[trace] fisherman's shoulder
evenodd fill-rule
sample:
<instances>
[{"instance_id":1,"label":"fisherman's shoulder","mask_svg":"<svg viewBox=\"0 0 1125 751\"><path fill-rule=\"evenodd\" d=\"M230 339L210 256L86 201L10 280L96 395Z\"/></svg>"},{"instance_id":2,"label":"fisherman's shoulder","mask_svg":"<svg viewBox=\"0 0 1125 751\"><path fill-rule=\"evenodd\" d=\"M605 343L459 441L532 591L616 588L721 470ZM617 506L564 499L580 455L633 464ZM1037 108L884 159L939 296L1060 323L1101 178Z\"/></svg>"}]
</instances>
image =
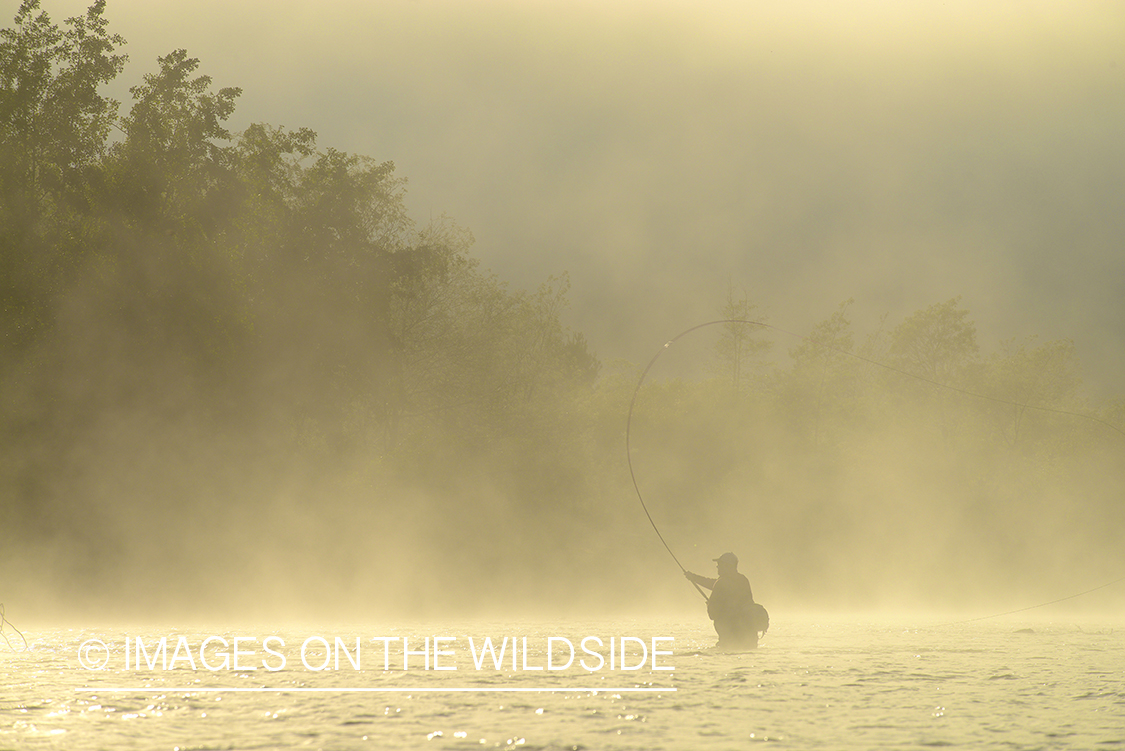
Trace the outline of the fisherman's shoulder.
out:
<instances>
[{"instance_id":1,"label":"fisherman's shoulder","mask_svg":"<svg viewBox=\"0 0 1125 751\"><path fill-rule=\"evenodd\" d=\"M752 591L750 581L743 573L737 572L720 578L719 585L716 589L720 589L732 595L736 594L741 595Z\"/></svg>"}]
</instances>

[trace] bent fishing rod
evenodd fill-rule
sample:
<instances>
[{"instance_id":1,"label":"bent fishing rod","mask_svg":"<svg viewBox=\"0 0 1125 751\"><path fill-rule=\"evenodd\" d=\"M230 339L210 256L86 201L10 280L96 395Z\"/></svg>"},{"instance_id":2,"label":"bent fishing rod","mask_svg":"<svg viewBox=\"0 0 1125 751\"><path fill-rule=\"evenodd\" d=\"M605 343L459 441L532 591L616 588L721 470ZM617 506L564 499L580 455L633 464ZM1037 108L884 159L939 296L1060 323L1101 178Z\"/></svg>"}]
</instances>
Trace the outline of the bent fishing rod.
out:
<instances>
[{"instance_id":1,"label":"bent fishing rod","mask_svg":"<svg viewBox=\"0 0 1125 751\"><path fill-rule=\"evenodd\" d=\"M668 341L655 354L641 373L631 398L626 425L626 448L627 462L633 486L646 517L666 550L683 573L688 573L686 568L682 565L661 533L648 509L638 484L631 456L631 423L638 394L648 374L662 354L680 339L696 331L713 325L726 324L750 325L773 330L804 341L826 350L838 353L931 385L975 398L1016 407L1081 418L1099 423L1124 436L1125 431L1109 422L1096 416L1068 410L1024 403L977 393L932 379L859 354L794 333L765 322L741 319L721 319L707 322L690 327ZM1015 611L1028 610L1069 599L1115 584L1125 579L1121 578L1072 596ZM704 599L709 600L708 596L696 582L688 579Z\"/></svg>"},{"instance_id":2,"label":"bent fishing rod","mask_svg":"<svg viewBox=\"0 0 1125 751\"><path fill-rule=\"evenodd\" d=\"M647 519L663 545L681 571L686 574L687 570L679 561L658 528L647 507L637 481L631 457L631 422L637 397L641 387L648 373L664 351L671 347L677 340L698 329L718 323L725 323L731 321L713 321L689 328L664 344L662 349L658 350L643 371L633 392L628 412L626 428L626 447L627 461L633 486ZM689 580L705 600L709 600L708 596L695 581Z\"/></svg>"}]
</instances>

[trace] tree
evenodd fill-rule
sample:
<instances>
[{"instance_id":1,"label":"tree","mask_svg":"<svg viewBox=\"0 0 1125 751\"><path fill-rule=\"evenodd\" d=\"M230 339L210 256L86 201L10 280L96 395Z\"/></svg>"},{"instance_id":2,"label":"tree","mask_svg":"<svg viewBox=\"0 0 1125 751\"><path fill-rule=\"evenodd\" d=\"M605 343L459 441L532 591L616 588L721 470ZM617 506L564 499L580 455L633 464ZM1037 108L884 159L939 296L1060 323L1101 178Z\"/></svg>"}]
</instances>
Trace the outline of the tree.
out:
<instances>
[{"instance_id":1,"label":"tree","mask_svg":"<svg viewBox=\"0 0 1125 751\"><path fill-rule=\"evenodd\" d=\"M794 364L783 384L788 411L802 421L811 423L811 437L814 445L821 443L825 438L826 420L829 416L839 417L843 423L856 409L859 362L850 355L855 344L847 309L855 300L850 299L841 303L830 317L815 326L802 342L789 351Z\"/></svg>"},{"instance_id":2,"label":"tree","mask_svg":"<svg viewBox=\"0 0 1125 751\"><path fill-rule=\"evenodd\" d=\"M182 241L194 241L214 236L217 225L229 215L225 188L229 187L234 148L220 143L231 139L223 123L232 115L241 89L228 87L212 93L210 76L194 75L200 61L181 49L157 59L161 70L144 76L143 83L130 89L135 103L121 124L126 138L112 150L120 211L129 217L175 235Z\"/></svg>"},{"instance_id":3,"label":"tree","mask_svg":"<svg viewBox=\"0 0 1125 751\"><path fill-rule=\"evenodd\" d=\"M987 360L981 382L987 395L1003 401L990 402L987 406L999 436L1006 445L1013 448L1021 444L1053 444L1060 433L1057 419L1051 419L1036 407L1075 411L1078 407L1078 393L1081 383L1079 363L1073 342L1067 339L1046 342L1036 346L1036 337L1032 336L1019 343L1009 340L1002 342L998 351ZM1066 423L1073 424L1074 420L1067 418Z\"/></svg>"},{"instance_id":4,"label":"tree","mask_svg":"<svg viewBox=\"0 0 1125 751\"><path fill-rule=\"evenodd\" d=\"M959 307L961 299L960 295L943 303L937 303L908 317L891 332L888 354L890 364L911 377L899 380L905 394L912 394L937 405L942 435L948 449L956 418L949 408L951 392L947 387L964 386L970 373L976 366L979 348L977 344L975 324L968 318L969 312Z\"/></svg>"},{"instance_id":5,"label":"tree","mask_svg":"<svg viewBox=\"0 0 1125 751\"><path fill-rule=\"evenodd\" d=\"M125 40L106 31L103 0L93 3L85 15L67 19L62 30L39 7L39 0L23 0L11 28L0 29L0 269L0 345L10 354L27 351L52 327L51 301L74 275L84 255L89 252L101 227L88 211L100 186L100 161L105 152L109 131L116 115L117 102L98 93L98 86L113 79L123 68L125 56L114 52ZM13 365L13 357L4 357L7 366Z\"/></svg>"},{"instance_id":6,"label":"tree","mask_svg":"<svg viewBox=\"0 0 1125 751\"><path fill-rule=\"evenodd\" d=\"M944 303L937 303L908 317L892 332L889 353L892 364L908 373L942 384L953 385L962 377L978 355L975 324L968 319L969 311L959 308L961 298L958 296Z\"/></svg>"},{"instance_id":7,"label":"tree","mask_svg":"<svg viewBox=\"0 0 1125 751\"><path fill-rule=\"evenodd\" d=\"M0 142L4 156L4 193L20 185L28 202L22 207L33 217L45 208L41 201L86 198L84 172L103 155L111 126L116 116L117 102L100 95L97 87L112 80L123 68L126 56L113 53L125 40L107 33L103 0L97 0L84 15L66 19L67 30L59 29L44 11L37 13L39 0L24 0L15 18L15 28L0 30Z\"/></svg>"},{"instance_id":8,"label":"tree","mask_svg":"<svg viewBox=\"0 0 1125 751\"><path fill-rule=\"evenodd\" d=\"M753 374L755 361L767 353L773 344L762 335L762 327L752 323L766 323L769 317L759 310L758 305L749 301L745 292L736 297L733 285L728 285L726 301L720 308L720 314L725 321L716 346L717 372L728 380L736 396Z\"/></svg>"}]
</instances>

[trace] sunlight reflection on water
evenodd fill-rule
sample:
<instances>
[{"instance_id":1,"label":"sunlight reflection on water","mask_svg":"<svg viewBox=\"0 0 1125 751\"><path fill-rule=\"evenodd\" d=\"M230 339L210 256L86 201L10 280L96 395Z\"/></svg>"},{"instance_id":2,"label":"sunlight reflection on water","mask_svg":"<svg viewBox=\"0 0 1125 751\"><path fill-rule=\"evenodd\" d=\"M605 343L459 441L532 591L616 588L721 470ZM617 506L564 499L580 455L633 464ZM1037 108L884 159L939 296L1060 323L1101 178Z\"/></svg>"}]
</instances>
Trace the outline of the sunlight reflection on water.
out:
<instances>
[{"instance_id":1,"label":"sunlight reflection on water","mask_svg":"<svg viewBox=\"0 0 1125 751\"><path fill-rule=\"evenodd\" d=\"M337 669L308 670L296 656L307 633L285 632L277 636L291 653L284 669L268 671L249 663L268 656L248 634L219 634L230 644L242 636L239 670L193 671L182 661L174 669L123 667L125 633L54 630L29 636L30 652L0 654L0 674L7 689L0 703L0 748L351 748L726 749L763 741L795 748L1051 747L1076 749L1125 743L1125 651L1120 628L1034 624L1031 632L1018 632L1027 622L988 622L936 628L907 627L896 623L780 619L755 653L721 654L709 651L713 638L700 623L641 621L430 629L430 634L450 634L445 661L456 669L424 669L421 653L384 671L384 643L366 647L358 671L344 658ZM603 637L603 670L547 670L546 638L566 639L575 645L591 633ZM670 635L673 654L659 658L675 670L654 670L650 654L643 668L609 671L609 637L634 636L632 666L640 657L639 642ZM477 670L467 648L468 637L502 636L527 636L528 653ZM105 670L83 670L78 659L79 645L94 637L106 643L111 658ZM151 659L160 636L185 636L194 649L208 634L148 631L140 634ZM374 636L363 627L324 632L354 647L354 635Z\"/></svg>"}]
</instances>

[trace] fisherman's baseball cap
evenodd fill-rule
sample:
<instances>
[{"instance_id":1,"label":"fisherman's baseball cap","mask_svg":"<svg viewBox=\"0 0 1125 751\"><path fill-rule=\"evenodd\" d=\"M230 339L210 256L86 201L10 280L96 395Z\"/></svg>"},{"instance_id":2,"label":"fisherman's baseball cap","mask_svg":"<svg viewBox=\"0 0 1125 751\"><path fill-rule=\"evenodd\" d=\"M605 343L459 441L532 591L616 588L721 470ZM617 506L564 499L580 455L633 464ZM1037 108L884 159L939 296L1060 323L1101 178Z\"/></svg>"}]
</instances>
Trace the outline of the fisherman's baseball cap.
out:
<instances>
[{"instance_id":1,"label":"fisherman's baseball cap","mask_svg":"<svg viewBox=\"0 0 1125 751\"><path fill-rule=\"evenodd\" d=\"M737 566L738 562L737 556L730 552L728 552L723 554L719 557L713 560L718 563L729 563L733 565Z\"/></svg>"}]
</instances>

